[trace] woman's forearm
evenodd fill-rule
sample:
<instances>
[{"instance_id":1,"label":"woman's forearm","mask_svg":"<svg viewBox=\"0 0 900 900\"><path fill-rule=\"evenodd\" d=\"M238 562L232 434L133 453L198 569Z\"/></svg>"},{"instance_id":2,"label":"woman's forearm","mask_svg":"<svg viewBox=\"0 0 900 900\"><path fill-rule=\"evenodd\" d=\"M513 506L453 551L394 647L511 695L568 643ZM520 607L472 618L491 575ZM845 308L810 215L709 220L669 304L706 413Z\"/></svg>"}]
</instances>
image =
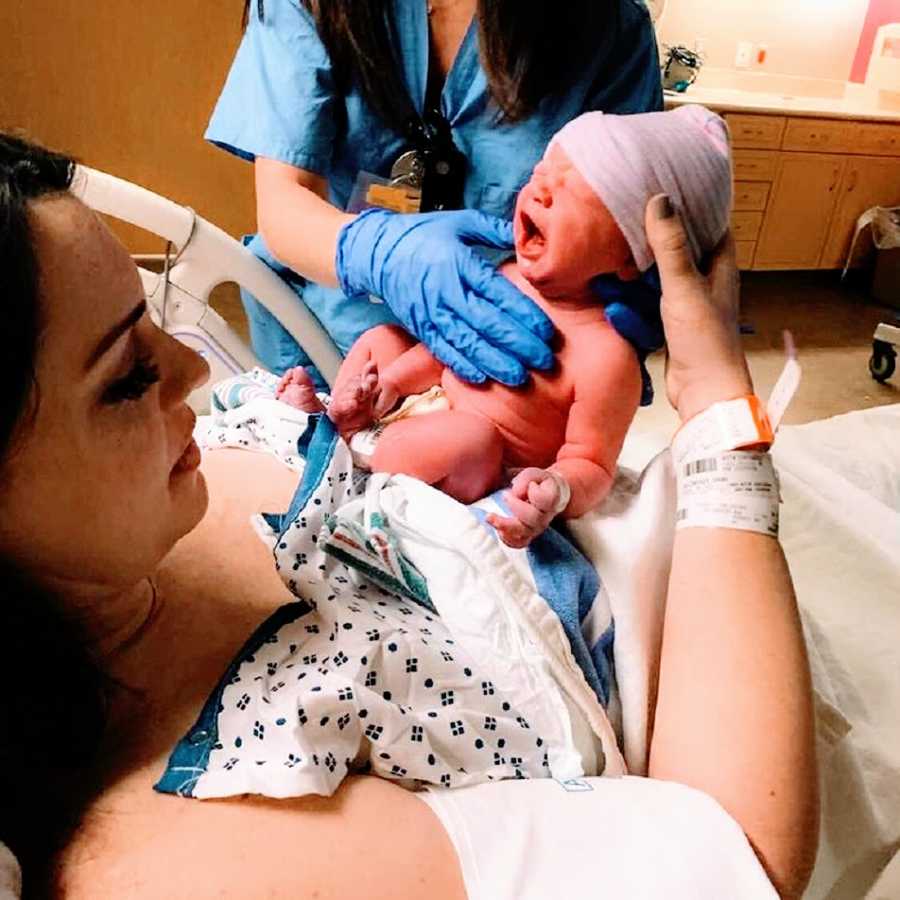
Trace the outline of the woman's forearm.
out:
<instances>
[{"instance_id":1,"label":"woman's forearm","mask_svg":"<svg viewBox=\"0 0 900 900\"><path fill-rule=\"evenodd\" d=\"M271 253L280 261L302 276L323 285L336 287L338 283L335 271L335 254L338 234L343 225L355 217L337 209L327 199L327 183L322 177L277 161L258 158L255 164L258 227Z\"/></svg>"},{"instance_id":2,"label":"woman's forearm","mask_svg":"<svg viewBox=\"0 0 900 900\"><path fill-rule=\"evenodd\" d=\"M665 621L658 695L650 757L650 776L684 783L709 793L740 823L782 897L799 896L812 868L817 844L818 811L810 677L794 593L780 543L764 535L727 529L687 528L676 534Z\"/></svg>"}]
</instances>

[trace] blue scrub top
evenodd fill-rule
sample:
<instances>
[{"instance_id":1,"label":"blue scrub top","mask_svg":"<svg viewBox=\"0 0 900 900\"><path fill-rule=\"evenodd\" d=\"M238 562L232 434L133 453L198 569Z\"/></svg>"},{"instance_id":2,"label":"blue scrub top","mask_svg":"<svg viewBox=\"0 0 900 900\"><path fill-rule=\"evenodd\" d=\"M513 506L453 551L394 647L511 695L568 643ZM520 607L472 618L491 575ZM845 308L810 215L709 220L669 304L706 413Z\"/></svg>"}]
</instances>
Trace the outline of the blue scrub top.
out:
<instances>
[{"instance_id":1,"label":"blue scrub top","mask_svg":"<svg viewBox=\"0 0 900 900\"><path fill-rule=\"evenodd\" d=\"M260 155L326 176L332 203L345 210L360 170L385 177L406 145L400 135L382 124L355 88L343 96L336 87L328 54L318 36L312 16L297 0L265 0L263 20L259 19L258 4L251 2L251 18L206 132L207 140L251 162ZM662 110L662 94L656 40L646 7L641 0L619 0L621 24L615 40L598 34L598 54L564 96L545 101L528 120L511 125L496 123L496 108L489 105L488 84L479 60L477 23L473 21L444 84L440 100L456 144L468 161L464 191L464 206L507 218L512 215L515 199L554 134L567 122L588 110L624 114ZM288 281L304 303L313 311L344 354L361 333L377 324L396 321L386 305L343 296L341 291L305 281L272 258L259 234L245 239L252 250ZM390 0L396 56L401 62L409 97L420 114L425 102L429 57L429 27L425 0ZM254 349L263 363L276 373L308 360L290 336L265 309L244 296Z\"/></svg>"}]
</instances>

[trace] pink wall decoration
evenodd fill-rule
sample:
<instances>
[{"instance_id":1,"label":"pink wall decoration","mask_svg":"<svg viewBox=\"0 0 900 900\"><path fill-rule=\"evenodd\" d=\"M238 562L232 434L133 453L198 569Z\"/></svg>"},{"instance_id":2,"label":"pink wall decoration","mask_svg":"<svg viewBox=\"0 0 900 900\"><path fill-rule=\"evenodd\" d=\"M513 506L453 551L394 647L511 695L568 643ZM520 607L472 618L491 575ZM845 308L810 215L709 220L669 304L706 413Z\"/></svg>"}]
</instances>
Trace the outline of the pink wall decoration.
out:
<instances>
[{"instance_id":1,"label":"pink wall decoration","mask_svg":"<svg viewBox=\"0 0 900 900\"><path fill-rule=\"evenodd\" d=\"M871 55L873 51L876 32L882 25L893 22L900 22L900 0L870 0L869 8L850 76L850 81L862 83L865 79Z\"/></svg>"}]
</instances>

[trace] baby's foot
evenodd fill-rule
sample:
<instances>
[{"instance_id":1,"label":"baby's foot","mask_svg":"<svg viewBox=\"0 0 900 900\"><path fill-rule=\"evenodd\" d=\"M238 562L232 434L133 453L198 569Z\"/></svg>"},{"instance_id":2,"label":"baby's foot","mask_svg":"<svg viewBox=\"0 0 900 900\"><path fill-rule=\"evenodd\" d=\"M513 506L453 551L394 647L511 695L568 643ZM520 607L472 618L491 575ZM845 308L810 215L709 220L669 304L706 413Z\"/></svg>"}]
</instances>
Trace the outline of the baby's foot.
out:
<instances>
[{"instance_id":1,"label":"baby's foot","mask_svg":"<svg viewBox=\"0 0 900 900\"><path fill-rule=\"evenodd\" d=\"M328 410L328 415L334 423L342 437L347 441L354 434L375 422L374 406L378 393L379 378L376 363L369 361L359 375L349 379L338 394L333 394Z\"/></svg>"},{"instance_id":2,"label":"baby's foot","mask_svg":"<svg viewBox=\"0 0 900 900\"><path fill-rule=\"evenodd\" d=\"M301 365L287 370L282 376L276 388L275 395L277 399L295 408L308 413L320 413L326 409L317 396L314 384L309 374Z\"/></svg>"}]
</instances>

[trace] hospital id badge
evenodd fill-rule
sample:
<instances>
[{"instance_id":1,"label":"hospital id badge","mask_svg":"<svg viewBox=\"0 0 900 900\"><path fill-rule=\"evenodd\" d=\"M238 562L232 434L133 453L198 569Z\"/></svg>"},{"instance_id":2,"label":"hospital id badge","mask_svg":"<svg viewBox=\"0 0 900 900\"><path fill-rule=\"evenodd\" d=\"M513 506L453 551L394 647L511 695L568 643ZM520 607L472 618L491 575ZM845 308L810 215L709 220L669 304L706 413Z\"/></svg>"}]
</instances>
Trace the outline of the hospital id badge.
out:
<instances>
[{"instance_id":1,"label":"hospital id badge","mask_svg":"<svg viewBox=\"0 0 900 900\"><path fill-rule=\"evenodd\" d=\"M347 209L351 213L359 213L368 208L381 208L400 213L417 213L421 210L422 186L424 175L424 165L420 154L415 151L410 151L401 155L392 167L390 178L386 179L365 171L359 171Z\"/></svg>"}]
</instances>

